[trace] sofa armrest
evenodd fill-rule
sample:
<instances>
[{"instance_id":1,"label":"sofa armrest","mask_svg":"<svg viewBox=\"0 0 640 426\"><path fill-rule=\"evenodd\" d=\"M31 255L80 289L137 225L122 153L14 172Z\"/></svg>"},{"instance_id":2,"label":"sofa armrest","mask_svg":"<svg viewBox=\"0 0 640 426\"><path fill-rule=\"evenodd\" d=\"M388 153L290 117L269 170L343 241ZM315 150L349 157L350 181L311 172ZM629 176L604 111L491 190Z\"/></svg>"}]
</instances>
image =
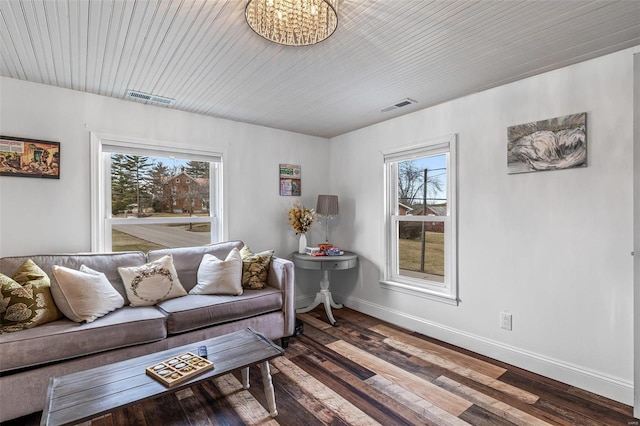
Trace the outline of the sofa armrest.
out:
<instances>
[{"instance_id":1,"label":"sofa armrest","mask_svg":"<svg viewBox=\"0 0 640 426\"><path fill-rule=\"evenodd\" d=\"M280 289L283 293L284 330L284 337L288 337L294 335L295 319L295 288L294 265L292 261L276 257L273 257L270 263L267 280L268 285Z\"/></svg>"}]
</instances>

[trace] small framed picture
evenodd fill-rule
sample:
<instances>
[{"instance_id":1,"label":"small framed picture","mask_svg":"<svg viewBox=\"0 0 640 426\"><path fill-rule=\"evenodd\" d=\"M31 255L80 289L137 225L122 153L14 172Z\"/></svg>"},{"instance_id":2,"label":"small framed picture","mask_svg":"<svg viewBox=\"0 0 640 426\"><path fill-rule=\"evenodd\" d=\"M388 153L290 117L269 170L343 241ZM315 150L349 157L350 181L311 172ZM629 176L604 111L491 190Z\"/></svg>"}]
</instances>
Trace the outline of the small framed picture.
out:
<instances>
[{"instance_id":1,"label":"small framed picture","mask_svg":"<svg viewBox=\"0 0 640 426\"><path fill-rule=\"evenodd\" d=\"M38 140L5 136L0 136L0 176L30 177L56 179L60 178L60 142L55 142Z\"/></svg>"},{"instance_id":2,"label":"small framed picture","mask_svg":"<svg viewBox=\"0 0 640 426\"><path fill-rule=\"evenodd\" d=\"M301 165L283 164L279 164L280 196L301 196Z\"/></svg>"}]
</instances>

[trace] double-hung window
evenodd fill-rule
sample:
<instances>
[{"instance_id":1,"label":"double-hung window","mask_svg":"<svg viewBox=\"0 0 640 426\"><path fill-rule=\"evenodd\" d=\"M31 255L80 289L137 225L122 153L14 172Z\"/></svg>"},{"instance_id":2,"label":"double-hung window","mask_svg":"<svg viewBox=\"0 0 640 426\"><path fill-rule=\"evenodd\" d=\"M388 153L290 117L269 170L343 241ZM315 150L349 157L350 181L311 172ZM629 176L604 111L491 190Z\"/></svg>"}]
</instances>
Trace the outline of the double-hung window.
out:
<instances>
[{"instance_id":1,"label":"double-hung window","mask_svg":"<svg viewBox=\"0 0 640 426\"><path fill-rule=\"evenodd\" d=\"M92 133L91 139L92 219L92 252L140 250L145 251L153 249L207 244L220 241L222 236L222 156L218 153L184 147L170 147L165 144Z\"/></svg>"},{"instance_id":2,"label":"double-hung window","mask_svg":"<svg viewBox=\"0 0 640 426\"><path fill-rule=\"evenodd\" d=\"M457 277L456 160L456 134L441 138L427 141L417 145L384 152L386 197L386 250L387 256L383 284L388 289L405 292L450 303L457 304Z\"/></svg>"}]
</instances>

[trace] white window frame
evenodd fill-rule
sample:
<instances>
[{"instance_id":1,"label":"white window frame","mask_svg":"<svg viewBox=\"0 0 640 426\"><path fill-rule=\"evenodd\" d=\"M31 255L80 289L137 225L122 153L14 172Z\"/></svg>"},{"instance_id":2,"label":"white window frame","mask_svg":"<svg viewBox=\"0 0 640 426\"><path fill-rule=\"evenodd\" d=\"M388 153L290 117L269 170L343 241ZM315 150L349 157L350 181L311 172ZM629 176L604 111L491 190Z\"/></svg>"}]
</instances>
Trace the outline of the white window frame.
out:
<instances>
[{"instance_id":1,"label":"white window frame","mask_svg":"<svg viewBox=\"0 0 640 426\"><path fill-rule=\"evenodd\" d=\"M166 142L154 141L95 132L91 132L91 222L91 251L96 252L107 252L112 251L112 225L141 223L149 224L184 223L211 223L211 242L218 242L223 240L223 187L222 154L217 152L189 148ZM118 153L140 155L152 157L174 157L187 160L206 161L211 162L209 185L211 203L208 212L208 216L152 218L111 218L111 176L110 171L111 153Z\"/></svg>"},{"instance_id":2,"label":"white window frame","mask_svg":"<svg viewBox=\"0 0 640 426\"><path fill-rule=\"evenodd\" d=\"M380 285L387 289L456 305L458 304L457 261L457 135L453 134L435 139L427 140L415 145L381 152L384 156L385 178L385 240L386 258L384 275ZM447 211L446 216L415 216L399 215L398 206L398 163L403 161L442 154L446 154L447 170L446 195L447 199ZM445 227L444 252L445 272L444 283L400 275L399 268L398 226L400 221L431 222L443 222Z\"/></svg>"}]
</instances>

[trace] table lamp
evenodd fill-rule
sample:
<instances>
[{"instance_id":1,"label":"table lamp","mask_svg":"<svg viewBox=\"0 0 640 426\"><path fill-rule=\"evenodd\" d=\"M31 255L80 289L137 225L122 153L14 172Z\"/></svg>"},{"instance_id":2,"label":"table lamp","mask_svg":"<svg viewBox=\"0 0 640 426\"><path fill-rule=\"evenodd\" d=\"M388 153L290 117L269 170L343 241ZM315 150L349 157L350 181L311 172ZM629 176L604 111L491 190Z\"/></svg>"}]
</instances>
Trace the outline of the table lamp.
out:
<instances>
[{"instance_id":1,"label":"table lamp","mask_svg":"<svg viewBox=\"0 0 640 426\"><path fill-rule=\"evenodd\" d=\"M338 207L338 195L318 195L316 208L315 210L318 215L322 216L325 221L325 243L329 244L328 243L328 220L333 217L338 215L339 210Z\"/></svg>"}]
</instances>

